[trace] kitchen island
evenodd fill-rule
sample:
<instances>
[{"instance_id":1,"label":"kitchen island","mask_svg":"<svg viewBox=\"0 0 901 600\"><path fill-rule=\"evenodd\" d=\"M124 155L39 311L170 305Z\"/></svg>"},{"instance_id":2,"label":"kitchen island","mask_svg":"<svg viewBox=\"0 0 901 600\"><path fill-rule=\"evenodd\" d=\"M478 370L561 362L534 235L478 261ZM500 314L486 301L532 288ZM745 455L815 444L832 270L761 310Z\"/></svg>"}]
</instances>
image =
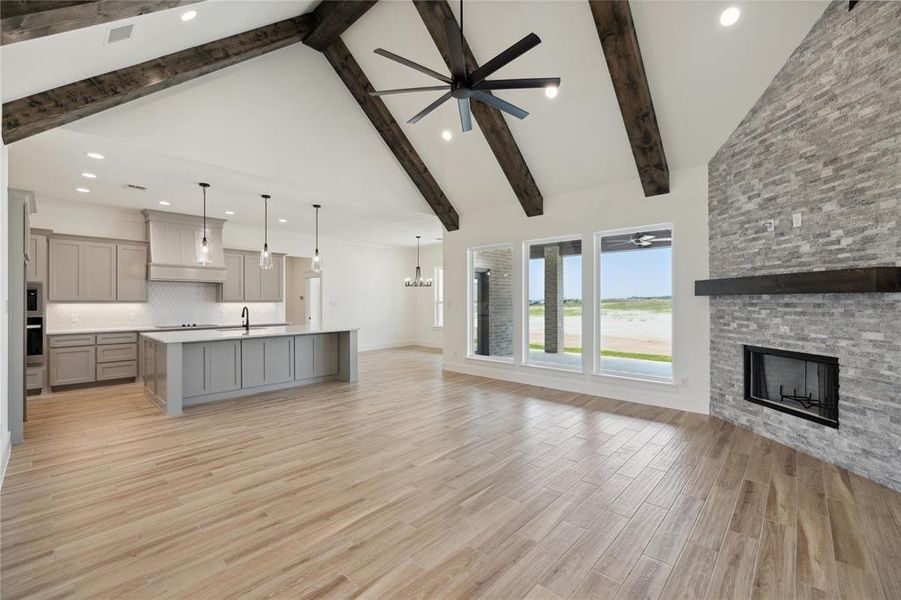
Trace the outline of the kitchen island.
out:
<instances>
[{"instance_id":1,"label":"kitchen island","mask_svg":"<svg viewBox=\"0 0 901 600\"><path fill-rule=\"evenodd\" d=\"M355 382L357 377L357 328L314 328L303 326L278 326L246 329L145 332L141 334L144 390L146 397L170 416L179 416L187 406L336 380Z\"/></svg>"}]
</instances>

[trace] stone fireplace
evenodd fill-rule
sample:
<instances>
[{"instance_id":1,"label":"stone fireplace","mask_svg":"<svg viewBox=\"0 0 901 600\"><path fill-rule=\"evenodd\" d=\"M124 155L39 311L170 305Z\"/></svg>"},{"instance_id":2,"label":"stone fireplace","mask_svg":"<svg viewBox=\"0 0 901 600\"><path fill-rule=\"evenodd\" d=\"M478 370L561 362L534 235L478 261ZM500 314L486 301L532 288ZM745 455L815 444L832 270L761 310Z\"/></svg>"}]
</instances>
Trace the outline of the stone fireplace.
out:
<instances>
[{"instance_id":1,"label":"stone fireplace","mask_svg":"<svg viewBox=\"0 0 901 600\"><path fill-rule=\"evenodd\" d=\"M901 265L901 62L901 46L897 42L897 23L901 22L901 3L859 3L849 12L847 2L832 2L757 102L709 164L710 277L715 279ZM799 293L763 292L734 295L712 295L710 301L711 413L719 417L901 491L901 293ZM807 371L807 387L801 382L808 366L789 365L773 359L764 367L767 383L746 391L746 346L834 359L840 368L840 414L833 419L797 418L804 405L781 399L778 387L772 388L771 376L794 380L782 383L782 394L793 396L822 395L820 372Z\"/></svg>"}]
</instances>

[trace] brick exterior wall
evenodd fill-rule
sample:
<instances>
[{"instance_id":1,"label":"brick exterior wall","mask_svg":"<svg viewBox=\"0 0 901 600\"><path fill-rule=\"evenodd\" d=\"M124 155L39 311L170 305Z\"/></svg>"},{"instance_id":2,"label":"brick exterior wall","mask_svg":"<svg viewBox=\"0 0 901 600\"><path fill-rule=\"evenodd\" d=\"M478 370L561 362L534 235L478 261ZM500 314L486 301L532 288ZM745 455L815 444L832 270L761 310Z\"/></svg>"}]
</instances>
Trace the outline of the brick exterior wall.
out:
<instances>
[{"instance_id":1,"label":"brick exterior wall","mask_svg":"<svg viewBox=\"0 0 901 600\"><path fill-rule=\"evenodd\" d=\"M859 2L851 13L843 0L830 5L746 117L709 164L710 276L721 277L867 266L901 266L901 27L901 2ZM882 294L713 297L711 301L711 413L901 491L901 295ZM744 401L742 358L743 343L839 357L840 365L839 429L833 429ZM792 213L802 212L803 226L792 229ZM776 230L767 233L761 223L776 218Z\"/></svg>"},{"instance_id":2,"label":"brick exterior wall","mask_svg":"<svg viewBox=\"0 0 901 600\"><path fill-rule=\"evenodd\" d=\"M559 245L549 245L544 247L544 346L544 353L562 353L564 349L564 302L563 259Z\"/></svg>"},{"instance_id":3,"label":"brick exterior wall","mask_svg":"<svg viewBox=\"0 0 901 600\"><path fill-rule=\"evenodd\" d=\"M478 249L473 252L473 267L489 269L489 356L513 358L513 249L508 247Z\"/></svg>"}]
</instances>

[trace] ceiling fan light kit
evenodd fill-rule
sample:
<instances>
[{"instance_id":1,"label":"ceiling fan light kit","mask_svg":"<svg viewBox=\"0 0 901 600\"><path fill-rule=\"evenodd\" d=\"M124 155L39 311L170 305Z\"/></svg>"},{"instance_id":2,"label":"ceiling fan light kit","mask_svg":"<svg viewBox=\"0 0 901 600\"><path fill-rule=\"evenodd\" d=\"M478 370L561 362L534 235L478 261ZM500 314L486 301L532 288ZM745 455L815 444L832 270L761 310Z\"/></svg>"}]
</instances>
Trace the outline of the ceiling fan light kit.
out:
<instances>
[{"instance_id":1,"label":"ceiling fan light kit","mask_svg":"<svg viewBox=\"0 0 901 600\"><path fill-rule=\"evenodd\" d=\"M510 89L545 89L547 97L554 97L560 84L560 77L488 80L489 76L541 43L540 38L534 33L529 34L471 73L467 72L463 50L463 0L460 4L460 26L452 19L445 20L445 30L450 55L451 73L450 77L381 48L377 48L374 53L404 65L443 82L444 85L375 91L369 93L376 96L433 91L446 91L440 97L410 119L407 123L416 123L452 98L457 100L462 132L470 131L472 126L471 101L477 101L523 120L529 113L523 109L493 95L491 91Z\"/></svg>"}]
</instances>

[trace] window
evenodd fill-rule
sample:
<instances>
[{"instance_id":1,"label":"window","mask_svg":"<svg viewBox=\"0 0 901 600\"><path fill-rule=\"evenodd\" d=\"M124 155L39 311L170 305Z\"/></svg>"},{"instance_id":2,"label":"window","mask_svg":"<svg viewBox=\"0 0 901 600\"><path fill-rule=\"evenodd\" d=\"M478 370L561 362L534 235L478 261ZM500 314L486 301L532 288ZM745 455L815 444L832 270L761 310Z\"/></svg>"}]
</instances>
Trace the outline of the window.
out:
<instances>
[{"instance_id":1,"label":"window","mask_svg":"<svg viewBox=\"0 0 901 600\"><path fill-rule=\"evenodd\" d=\"M469 249L469 298L468 307L469 329L469 357L490 357L512 361L514 328L513 317L513 248L509 245L486 247Z\"/></svg>"},{"instance_id":2,"label":"window","mask_svg":"<svg viewBox=\"0 0 901 600\"><path fill-rule=\"evenodd\" d=\"M434 272L434 309L433 326L441 329L444 325L444 295L443 272L443 267L436 265Z\"/></svg>"},{"instance_id":3,"label":"window","mask_svg":"<svg viewBox=\"0 0 901 600\"><path fill-rule=\"evenodd\" d=\"M526 322L528 346L525 362L582 371L582 243L580 238L526 243L528 262L527 284L528 296L528 316Z\"/></svg>"},{"instance_id":4,"label":"window","mask_svg":"<svg viewBox=\"0 0 901 600\"><path fill-rule=\"evenodd\" d=\"M599 279L599 355L597 361L599 373L655 380L673 380L672 323L672 227L659 225L639 230L605 233L597 235Z\"/></svg>"}]
</instances>

